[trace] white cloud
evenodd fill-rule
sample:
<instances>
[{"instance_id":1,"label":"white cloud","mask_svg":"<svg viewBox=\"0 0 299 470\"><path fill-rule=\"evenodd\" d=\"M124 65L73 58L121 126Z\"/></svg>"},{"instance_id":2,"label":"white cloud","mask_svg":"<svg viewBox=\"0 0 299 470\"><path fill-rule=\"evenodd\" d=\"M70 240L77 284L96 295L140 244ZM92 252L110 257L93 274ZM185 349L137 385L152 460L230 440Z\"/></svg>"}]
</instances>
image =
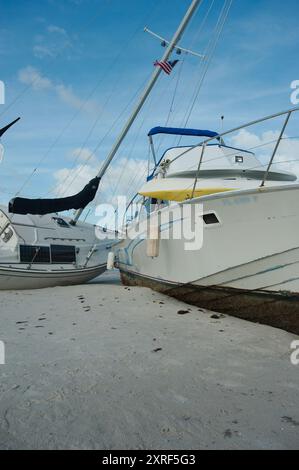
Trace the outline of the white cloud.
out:
<instances>
[{"instance_id":1,"label":"white cloud","mask_svg":"<svg viewBox=\"0 0 299 470\"><path fill-rule=\"evenodd\" d=\"M55 57L55 53L52 50L45 46L39 45L35 45L33 49L33 50L35 57L42 59L42 58L49 57Z\"/></svg>"},{"instance_id":2,"label":"white cloud","mask_svg":"<svg viewBox=\"0 0 299 470\"><path fill-rule=\"evenodd\" d=\"M240 147L246 149L257 146L261 144L261 138L257 135L252 133L245 129L243 129L239 131L239 133L234 136L232 136L231 140L233 145L237 147Z\"/></svg>"},{"instance_id":3,"label":"white cloud","mask_svg":"<svg viewBox=\"0 0 299 470\"><path fill-rule=\"evenodd\" d=\"M48 31L48 32L52 33L56 33L60 34L64 36L67 36L67 34L66 30L60 27L53 25L49 25L47 29Z\"/></svg>"},{"instance_id":4,"label":"white cloud","mask_svg":"<svg viewBox=\"0 0 299 470\"><path fill-rule=\"evenodd\" d=\"M30 66L20 70L18 74L19 81L27 85L31 85L34 90L40 90L49 89L53 88L53 85L50 79L41 75L38 70Z\"/></svg>"},{"instance_id":5,"label":"white cloud","mask_svg":"<svg viewBox=\"0 0 299 470\"><path fill-rule=\"evenodd\" d=\"M280 133L280 131L268 131L264 132L260 135L250 132L245 129L243 129L230 139L233 146L249 150L251 149L262 162L268 162ZM274 160L274 166L278 169L292 172L299 176L299 139L289 139L286 133L280 144Z\"/></svg>"},{"instance_id":6,"label":"white cloud","mask_svg":"<svg viewBox=\"0 0 299 470\"><path fill-rule=\"evenodd\" d=\"M94 112L96 109L96 104L91 101L85 102L77 96L75 94L73 91L71 86L66 86L62 84L59 84L54 87L56 92L62 101L74 108L79 109L83 107L84 105L84 109L90 112Z\"/></svg>"},{"instance_id":7,"label":"white cloud","mask_svg":"<svg viewBox=\"0 0 299 470\"><path fill-rule=\"evenodd\" d=\"M62 197L66 197L74 194L80 191L87 184L89 180L95 177L96 171L92 166L81 164L72 169L64 168L59 170L54 173L54 177L56 181L56 186L54 191L57 196Z\"/></svg>"},{"instance_id":8,"label":"white cloud","mask_svg":"<svg viewBox=\"0 0 299 470\"><path fill-rule=\"evenodd\" d=\"M85 101L78 97L73 91L71 86L67 86L63 84L56 84L47 77L42 75L38 70L31 66L27 66L26 68L20 70L18 74L19 81L27 85L31 85L33 89L37 91L42 90L50 90L54 91L61 101L76 109L84 108L86 111L93 112L95 111L96 107L95 103L91 101Z\"/></svg>"},{"instance_id":9,"label":"white cloud","mask_svg":"<svg viewBox=\"0 0 299 470\"><path fill-rule=\"evenodd\" d=\"M35 36L35 44L33 50L34 56L40 59L55 57L62 52L68 52L67 58L70 58L70 52L73 48L72 38L70 37L65 29L56 25L50 24L52 25L47 26L43 34L39 34Z\"/></svg>"},{"instance_id":10,"label":"white cloud","mask_svg":"<svg viewBox=\"0 0 299 470\"><path fill-rule=\"evenodd\" d=\"M100 194L100 203L102 195L105 201L115 203L117 196L128 196L129 199L132 198L144 182L146 177L147 165L147 161L143 160L137 160L130 158L123 157L118 159L109 169L103 179Z\"/></svg>"},{"instance_id":11,"label":"white cloud","mask_svg":"<svg viewBox=\"0 0 299 470\"><path fill-rule=\"evenodd\" d=\"M99 193L96 199L100 202L116 203L117 196L127 196L129 200L139 188L144 181L146 176L147 162L143 160L139 160L129 159L124 157L119 159L115 165L111 166L100 184ZM59 170L54 173L54 177L56 182L55 195L59 197L64 197L72 195L80 191L97 173L98 169L95 165L85 164L80 164L71 169L65 168ZM88 149L86 149L85 155L87 155ZM79 149L75 149L75 153Z\"/></svg>"}]
</instances>

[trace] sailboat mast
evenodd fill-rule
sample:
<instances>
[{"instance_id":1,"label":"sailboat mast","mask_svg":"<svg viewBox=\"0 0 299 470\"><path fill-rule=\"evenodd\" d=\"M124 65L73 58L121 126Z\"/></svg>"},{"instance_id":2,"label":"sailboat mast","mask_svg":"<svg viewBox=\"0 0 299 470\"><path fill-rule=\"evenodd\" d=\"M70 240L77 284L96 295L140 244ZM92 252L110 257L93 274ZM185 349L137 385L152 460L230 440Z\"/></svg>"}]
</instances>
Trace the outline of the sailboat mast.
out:
<instances>
[{"instance_id":1,"label":"sailboat mast","mask_svg":"<svg viewBox=\"0 0 299 470\"><path fill-rule=\"evenodd\" d=\"M99 178L103 177L123 141L139 113L156 82L162 70L160 67L156 67L139 101L128 120L101 168L97 176ZM168 46L161 60L162 61L167 61L188 25L198 6L202 3L203 0L193 0L184 17ZM79 219L84 209L79 209L76 213L72 223L75 224Z\"/></svg>"}]
</instances>

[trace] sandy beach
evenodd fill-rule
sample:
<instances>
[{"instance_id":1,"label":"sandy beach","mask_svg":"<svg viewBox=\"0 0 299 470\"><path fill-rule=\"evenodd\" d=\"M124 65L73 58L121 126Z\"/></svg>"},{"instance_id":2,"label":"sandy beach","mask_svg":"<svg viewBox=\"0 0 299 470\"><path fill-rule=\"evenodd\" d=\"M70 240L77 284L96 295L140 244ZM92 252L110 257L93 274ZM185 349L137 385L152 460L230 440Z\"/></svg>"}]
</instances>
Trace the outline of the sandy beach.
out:
<instances>
[{"instance_id":1,"label":"sandy beach","mask_svg":"<svg viewBox=\"0 0 299 470\"><path fill-rule=\"evenodd\" d=\"M0 339L6 343L6 364L1 366L0 405L0 449L296 449L299 444L299 368L290 363L290 343L297 337L284 331L226 316L222 316L190 306L144 288L128 288L120 285L117 273L108 273L92 284L73 287L56 288L32 291L0 292L1 327Z\"/></svg>"}]
</instances>

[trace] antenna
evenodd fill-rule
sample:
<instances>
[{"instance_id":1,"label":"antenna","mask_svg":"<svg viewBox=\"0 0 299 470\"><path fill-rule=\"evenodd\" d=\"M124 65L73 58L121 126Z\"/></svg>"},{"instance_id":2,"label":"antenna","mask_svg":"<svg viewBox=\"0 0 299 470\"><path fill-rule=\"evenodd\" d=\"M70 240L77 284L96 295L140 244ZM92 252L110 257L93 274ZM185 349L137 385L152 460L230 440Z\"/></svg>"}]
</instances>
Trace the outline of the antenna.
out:
<instances>
[{"instance_id":1,"label":"antenna","mask_svg":"<svg viewBox=\"0 0 299 470\"><path fill-rule=\"evenodd\" d=\"M226 117L222 116L221 117L221 130L222 134L224 130L224 118Z\"/></svg>"}]
</instances>

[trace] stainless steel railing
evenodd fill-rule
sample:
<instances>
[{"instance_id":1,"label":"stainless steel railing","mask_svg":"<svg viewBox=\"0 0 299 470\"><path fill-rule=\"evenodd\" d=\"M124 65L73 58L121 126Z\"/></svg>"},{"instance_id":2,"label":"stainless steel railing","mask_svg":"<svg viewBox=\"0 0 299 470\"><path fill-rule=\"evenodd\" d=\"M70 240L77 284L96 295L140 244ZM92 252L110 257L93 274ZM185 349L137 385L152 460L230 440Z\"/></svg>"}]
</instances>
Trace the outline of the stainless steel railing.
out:
<instances>
[{"instance_id":1,"label":"stainless steel railing","mask_svg":"<svg viewBox=\"0 0 299 470\"><path fill-rule=\"evenodd\" d=\"M209 138L199 144L193 146L178 156L177 159L189 152L194 148L202 146L202 150L197 171L196 176L194 183L193 188L191 199L194 199L194 197L196 186L199 176L200 169L204 158L205 149L208 144L216 139L222 139L223 137L228 135L239 130L247 128L260 123L264 122L286 115L286 119L285 120L279 136L276 142L274 150L272 154L262 182L260 186L263 187L266 181L278 149L292 114L299 111L299 107L295 107L297 108L292 108L285 111L267 116L250 122L224 132L215 137Z\"/></svg>"}]
</instances>

